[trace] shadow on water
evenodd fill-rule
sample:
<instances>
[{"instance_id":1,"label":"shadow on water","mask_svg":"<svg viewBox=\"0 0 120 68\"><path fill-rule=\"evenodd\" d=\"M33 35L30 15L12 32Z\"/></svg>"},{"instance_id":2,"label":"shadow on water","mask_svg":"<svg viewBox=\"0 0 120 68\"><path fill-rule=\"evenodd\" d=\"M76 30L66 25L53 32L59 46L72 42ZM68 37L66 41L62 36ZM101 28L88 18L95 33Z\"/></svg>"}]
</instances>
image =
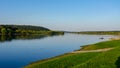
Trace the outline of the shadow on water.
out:
<instances>
[{"instance_id":1,"label":"shadow on water","mask_svg":"<svg viewBox=\"0 0 120 68\"><path fill-rule=\"evenodd\" d=\"M0 42L6 42L14 40L29 40L38 39L42 39L47 37L60 36L58 35L0 35ZM60 34L63 35L65 34Z\"/></svg>"},{"instance_id":2,"label":"shadow on water","mask_svg":"<svg viewBox=\"0 0 120 68\"><path fill-rule=\"evenodd\" d=\"M119 56L115 63L116 67L119 68L120 68L120 58Z\"/></svg>"}]
</instances>

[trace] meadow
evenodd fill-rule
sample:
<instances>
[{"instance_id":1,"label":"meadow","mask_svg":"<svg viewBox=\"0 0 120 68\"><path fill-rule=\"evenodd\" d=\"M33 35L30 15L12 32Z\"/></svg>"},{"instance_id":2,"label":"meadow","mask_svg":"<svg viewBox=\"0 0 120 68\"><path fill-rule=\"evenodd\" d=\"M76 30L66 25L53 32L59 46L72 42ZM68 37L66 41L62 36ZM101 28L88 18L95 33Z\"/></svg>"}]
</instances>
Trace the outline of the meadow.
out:
<instances>
[{"instance_id":1,"label":"meadow","mask_svg":"<svg viewBox=\"0 0 120 68\"><path fill-rule=\"evenodd\" d=\"M32 63L27 66L23 67L26 68L119 68L120 66L120 40L112 40L110 41L101 42L94 44L92 44L84 46L83 47L81 50L93 50L107 48L115 48L113 49L108 51L102 52L97 52L81 53L74 53L76 54L70 53L59 56L43 60L42 60L35 62Z\"/></svg>"}]
</instances>

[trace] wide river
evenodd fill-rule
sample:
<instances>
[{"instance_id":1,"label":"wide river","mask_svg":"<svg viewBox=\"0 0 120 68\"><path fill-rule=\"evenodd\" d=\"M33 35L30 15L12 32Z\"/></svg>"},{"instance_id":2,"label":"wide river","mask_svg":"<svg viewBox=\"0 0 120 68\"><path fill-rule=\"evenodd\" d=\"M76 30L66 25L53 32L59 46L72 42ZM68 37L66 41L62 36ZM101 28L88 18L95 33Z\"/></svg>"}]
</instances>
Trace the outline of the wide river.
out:
<instances>
[{"instance_id":1,"label":"wide river","mask_svg":"<svg viewBox=\"0 0 120 68\"><path fill-rule=\"evenodd\" d=\"M73 51L81 48L80 46L86 45L88 44L92 44L103 41L108 40L108 39L113 37L115 36L107 35L91 35L75 34L64 34L66 35L56 36L52 36L44 37L33 39L13 39L9 41L5 41L5 40L0 41L0 68L22 68L22 67L27 65L33 62L44 59L49 58ZM104 37L104 39L99 39L102 37ZM3 37L0 38L3 39Z\"/></svg>"}]
</instances>

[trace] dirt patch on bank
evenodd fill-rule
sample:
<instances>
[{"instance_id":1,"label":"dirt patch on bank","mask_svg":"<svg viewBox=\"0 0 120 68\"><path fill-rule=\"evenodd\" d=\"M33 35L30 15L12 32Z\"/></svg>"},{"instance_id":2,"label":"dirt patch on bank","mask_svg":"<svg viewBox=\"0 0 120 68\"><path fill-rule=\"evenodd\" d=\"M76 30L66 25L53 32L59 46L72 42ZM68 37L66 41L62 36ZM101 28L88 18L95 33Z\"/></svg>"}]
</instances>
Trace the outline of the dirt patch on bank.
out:
<instances>
[{"instance_id":1,"label":"dirt patch on bank","mask_svg":"<svg viewBox=\"0 0 120 68\"><path fill-rule=\"evenodd\" d=\"M94 52L103 52L108 51L113 49L115 48L105 48L103 49L91 50L79 51L75 51L70 53L81 53Z\"/></svg>"}]
</instances>

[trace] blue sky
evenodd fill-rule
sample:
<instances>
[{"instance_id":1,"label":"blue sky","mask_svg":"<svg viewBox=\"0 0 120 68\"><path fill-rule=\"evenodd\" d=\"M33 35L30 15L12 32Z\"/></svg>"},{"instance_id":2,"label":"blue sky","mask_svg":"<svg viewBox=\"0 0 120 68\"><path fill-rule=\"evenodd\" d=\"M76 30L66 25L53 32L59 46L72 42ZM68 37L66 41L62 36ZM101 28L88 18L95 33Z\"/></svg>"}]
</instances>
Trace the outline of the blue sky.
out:
<instances>
[{"instance_id":1,"label":"blue sky","mask_svg":"<svg viewBox=\"0 0 120 68\"><path fill-rule=\"evenodd\" d=\"M53 30L58 30L75 31L84 31L109 30L120 30L120 0L0 0L0 24L17 24L32 25L43 26L49 28Z\"/></svg>"}]
</instances>

